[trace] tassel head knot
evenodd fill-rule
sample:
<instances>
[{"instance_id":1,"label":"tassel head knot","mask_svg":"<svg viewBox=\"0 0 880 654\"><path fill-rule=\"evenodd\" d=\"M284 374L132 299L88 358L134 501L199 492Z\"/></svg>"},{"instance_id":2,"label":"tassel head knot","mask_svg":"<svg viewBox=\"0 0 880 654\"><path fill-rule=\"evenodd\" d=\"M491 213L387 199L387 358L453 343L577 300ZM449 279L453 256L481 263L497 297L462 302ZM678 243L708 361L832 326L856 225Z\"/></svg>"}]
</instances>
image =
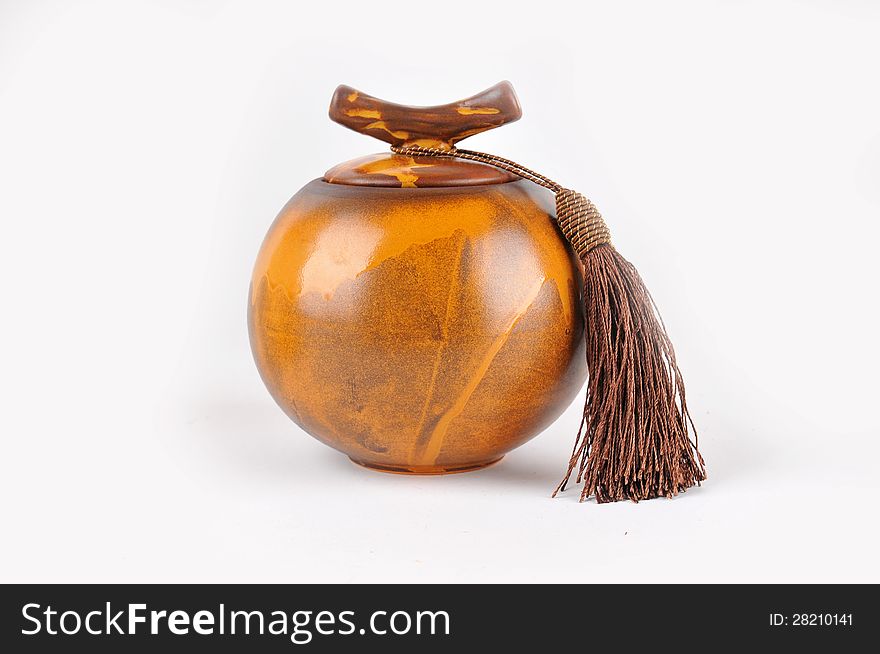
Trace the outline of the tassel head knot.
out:
<instances>
[{"instance_id":1,"label":"tassel head knot","mask_svg":"<svg viewBox=\"0 0 880 654\"><path fill-rule=\"evenodd\" d=\"M570 243L579 258L586 256L592 249L611 242L610 232L596 206L588 199L580 193L567 189L560 189L556 195L556 206L557 222L564 236Z\"/></svg>"}]
</instances>

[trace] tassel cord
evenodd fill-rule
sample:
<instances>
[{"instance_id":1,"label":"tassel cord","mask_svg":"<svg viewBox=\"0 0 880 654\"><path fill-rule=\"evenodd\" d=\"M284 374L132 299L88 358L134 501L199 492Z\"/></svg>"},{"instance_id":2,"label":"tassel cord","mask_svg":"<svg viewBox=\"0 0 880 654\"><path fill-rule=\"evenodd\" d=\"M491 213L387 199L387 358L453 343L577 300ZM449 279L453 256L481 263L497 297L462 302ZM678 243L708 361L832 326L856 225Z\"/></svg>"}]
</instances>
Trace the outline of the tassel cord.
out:
<instances>
[{"instance_id":1,"label":"tassel cord","mask_svg":"<svg viewBox=\"0 0 880 654\"><path fill-rule=\"evenodd\" d=\"M564 237L569 241L583 267L583 302L587 363L589 378L583 416L566 473L552 495L564 490L574 473L577 483L583 483L580 501L592 496L600 503L627 499L635 501L662 496L671 497L706 479L704 462L699 452L697 432L687 407L684 384L667 331L654 301L634 266L611 245L610 233L595 205L587 198L522 165L495 155L467 150L392 146L392 152L405 155L457 158L485 163L506 170L548 189L556 194L556 221Z\"/></svg>"}]
</instances>

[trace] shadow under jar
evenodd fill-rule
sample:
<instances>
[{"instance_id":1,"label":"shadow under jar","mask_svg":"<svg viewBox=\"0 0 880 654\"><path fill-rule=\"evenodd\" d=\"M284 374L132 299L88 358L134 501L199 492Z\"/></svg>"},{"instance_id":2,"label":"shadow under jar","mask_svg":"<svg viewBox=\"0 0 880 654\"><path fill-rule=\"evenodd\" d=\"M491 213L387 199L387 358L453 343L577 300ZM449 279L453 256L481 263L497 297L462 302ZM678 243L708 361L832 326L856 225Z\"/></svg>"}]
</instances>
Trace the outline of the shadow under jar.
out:
<instances>
[{"instance_id":1,"label":"shadow under jar","mask_svg":"<svg viewBox=\"0 0 880 654\"><path fill-rule=\"evenodd\" d=\"M581 390L586 376L580 274L576 261L554 223L551 193L490 165L452 159L404 156L387 153L362 158L337 166L299 191L282 210L266 236L253 271L248 316L251 345L261 376L278 405L305 431L364 466L383 471L422 474L459 472L486 467L549 426ZM331 104L331 119L391 143L448 148L461 138L520 118L520 107L510 85L504 82L470 99L436 107L406 107L378 100L347 87L338 88Z\"/></svg>"}]
</instances>

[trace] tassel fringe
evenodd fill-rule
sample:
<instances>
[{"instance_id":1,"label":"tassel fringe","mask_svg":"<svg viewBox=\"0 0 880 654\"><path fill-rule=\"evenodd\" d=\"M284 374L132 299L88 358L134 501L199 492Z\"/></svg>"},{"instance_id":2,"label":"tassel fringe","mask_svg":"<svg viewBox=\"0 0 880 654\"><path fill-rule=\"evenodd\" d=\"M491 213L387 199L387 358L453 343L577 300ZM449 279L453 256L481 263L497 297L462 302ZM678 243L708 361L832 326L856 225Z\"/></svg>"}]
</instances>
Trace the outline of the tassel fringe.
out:
<instances>
[{"instance_id":1,"label":"tassel fringe","mask_svg":"<svg viewBox=\"0 0 880 654\"><path fill-rule=\"evenodd\" d=\"M687 408L684 385L671 342L650 295L636 269L608 243L590 250L581 257L584 271L583 297L589 380L583 419L566 474L553 495L564 489L577 469L576 482L583 483L581 502L592 496L600 503L627 499L637 501L661 496L670 497L706 479L704 462L697 448L696 433ZM689 427L694 431L694 441L689 438Z\"/></svg>"}]
</instances>

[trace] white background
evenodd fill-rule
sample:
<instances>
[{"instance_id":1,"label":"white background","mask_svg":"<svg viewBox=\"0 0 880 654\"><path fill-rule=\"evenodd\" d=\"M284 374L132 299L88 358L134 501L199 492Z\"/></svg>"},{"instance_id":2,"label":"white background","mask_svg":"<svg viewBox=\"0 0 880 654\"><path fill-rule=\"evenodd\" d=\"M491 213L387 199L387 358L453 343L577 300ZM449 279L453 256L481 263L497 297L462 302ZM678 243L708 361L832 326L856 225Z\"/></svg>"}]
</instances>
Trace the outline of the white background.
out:
<instances>
[{"instance_id":1,"label":"white background","mask_svg":"<svg viewBox=\"0 0 880 654\"><path fill-rule=\"evenodd\" d=\"M544 581L880 581L877 253L880 230L880 7L870 2L407 2L4 2L0 3L0 376L2 451L0 481L0 580L117 582ZM521 122L469 140L467 145L514 158L588 194L604 212L620 250L639 266L663 311L684 371L711 479L676 499L608 505L578 504L576 491L549 499L572 446L580 400L542 435L484 472L438 478L389 476L360 469L297 429L269 399L251 359L244 318L250 269L265 231L289 195L339 161L384 149L384 145L331 124L325 113L333 88L344 82L380 97L418 105L447 102L476 92L502 79L512 80L525 111Z\"/></svg>"}]
</instances>

